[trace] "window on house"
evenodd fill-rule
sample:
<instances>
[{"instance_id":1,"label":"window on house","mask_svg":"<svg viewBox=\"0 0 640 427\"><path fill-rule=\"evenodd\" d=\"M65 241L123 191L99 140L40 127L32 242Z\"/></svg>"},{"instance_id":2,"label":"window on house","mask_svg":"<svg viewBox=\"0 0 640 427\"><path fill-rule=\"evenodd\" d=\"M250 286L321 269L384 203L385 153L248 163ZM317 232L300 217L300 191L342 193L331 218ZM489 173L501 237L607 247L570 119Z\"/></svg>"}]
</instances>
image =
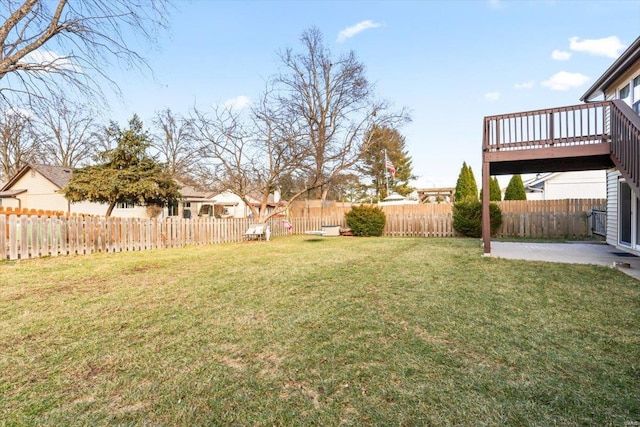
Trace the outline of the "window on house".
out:
<instances>
[{"instance_id":1,"label":"window on house","mask_svg":"<svg viewBox=\"0 0 640 427\"><path fill-rule=\"evenodd\" d=\"M131 209L135 207L135 205L131 203L125 202L121 202L123 203L117 203L116 208L121 209Z\"/></svg>"},{"instance_id":2,"label":"window on house","mask_svg":"<svg viewBox=\"0 0 640 427\"><path fill-rule=\"evenodd\" d=\"M630 85L628 83L627 85L620 89L618 93L618 98L623 101L629 105L631 105L630 89Z\"/></svg>"},{"instance_id":3,"label":"window on house","mask_svg":"<svg viewBox=\"0 0 640 427\"><path fill-rule=\"evenodd\" d=\"M184 202L183 205L184 208L189 208L191 207L191 203L189 202Z\"/></svg>"},{"instance_id":4,"label":"window on house","mask_svg":"<svg viewBox=\"0 0 640 427\"><path fill-rule=\"evenodd\" d=\"M177 216L178 214L178 202L174 201L170 201L168 205L168 216Z\"/></svg>"}]
</instances>

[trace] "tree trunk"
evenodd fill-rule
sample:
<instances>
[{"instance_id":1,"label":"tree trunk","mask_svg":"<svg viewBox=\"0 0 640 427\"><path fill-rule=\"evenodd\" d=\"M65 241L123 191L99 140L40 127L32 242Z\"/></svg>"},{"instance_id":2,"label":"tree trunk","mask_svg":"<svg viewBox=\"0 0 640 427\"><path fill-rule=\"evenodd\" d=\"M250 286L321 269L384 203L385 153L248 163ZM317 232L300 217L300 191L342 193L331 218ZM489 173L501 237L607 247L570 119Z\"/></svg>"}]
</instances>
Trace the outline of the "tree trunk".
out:
<instances>
[{"instance_id":1,"label":"tree trunk","mask_svg":"<svg viewBox=\"0 0 640 427\"><path fill-rule=\"evenodd\" d=\"M112 212L116 205L116 204L115 200L114 202L110 202L109 206L108 207L107 211L105 215L106 217L110 217Z\"/></svg>"}]
</instances>

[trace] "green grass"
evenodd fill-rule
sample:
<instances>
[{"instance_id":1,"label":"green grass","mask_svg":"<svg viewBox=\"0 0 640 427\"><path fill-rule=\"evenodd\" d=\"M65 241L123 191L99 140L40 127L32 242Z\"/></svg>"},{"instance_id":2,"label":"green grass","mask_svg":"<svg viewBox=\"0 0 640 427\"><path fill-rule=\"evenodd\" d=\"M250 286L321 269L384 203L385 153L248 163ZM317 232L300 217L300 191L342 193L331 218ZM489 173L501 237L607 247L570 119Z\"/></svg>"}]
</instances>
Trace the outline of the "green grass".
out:
<instances>
[{"instance_id":1,"label":"green grass","mask_svg":"<svg viewBox=\"0 0 640 427\"><path fill-rule=\"evenodd\" d=\"M134 253L54 258L0 264L0 425L261 425L407 425L626 425L640 421L640 282L607 267L512 261L482 257L478 240L454 239L333 238L291 237L259 242Z\"/></svg>"}]
</instances>

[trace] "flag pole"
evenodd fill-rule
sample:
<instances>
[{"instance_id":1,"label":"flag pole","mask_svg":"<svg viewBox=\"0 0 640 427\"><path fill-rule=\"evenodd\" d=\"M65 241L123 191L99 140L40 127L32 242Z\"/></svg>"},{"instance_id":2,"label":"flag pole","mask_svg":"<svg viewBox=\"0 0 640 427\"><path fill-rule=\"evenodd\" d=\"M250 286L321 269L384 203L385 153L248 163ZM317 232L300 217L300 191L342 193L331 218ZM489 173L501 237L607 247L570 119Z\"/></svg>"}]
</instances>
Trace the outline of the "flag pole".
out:
<instances>
[{"instance_id":1,"label":"flag pole","mask_svg":"<svg viewBox=\"0 0 640 427\"><path fill-rule=\"evenodd\" d=\"M386 184L386 192L387 198L389 195L389 172L387 168L388 160L387 151L388 150L384 149L384 153L385 159L384 158L385 163L385 167L384 168L385 172Z\"/></svg>"}]
</instances>

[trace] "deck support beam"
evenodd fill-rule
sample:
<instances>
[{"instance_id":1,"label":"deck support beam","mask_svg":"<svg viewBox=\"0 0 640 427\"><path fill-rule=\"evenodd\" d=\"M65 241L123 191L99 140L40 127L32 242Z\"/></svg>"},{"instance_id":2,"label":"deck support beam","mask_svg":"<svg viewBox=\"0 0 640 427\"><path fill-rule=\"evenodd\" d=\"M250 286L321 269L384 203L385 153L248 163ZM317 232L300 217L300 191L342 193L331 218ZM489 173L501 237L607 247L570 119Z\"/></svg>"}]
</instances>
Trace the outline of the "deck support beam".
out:
<instances>
[{"instance_id":1,"label":"deck support beam","mask_svg":"<svg viewBox=\"0 0 640 427\"><path fill-rule=\"evenodd\" d=\"M490 228L490 163L485 158L484 152L483 155L482 178L482 233L484 252L485 256L491 253Z\"/></svg>"}]
</instances>

